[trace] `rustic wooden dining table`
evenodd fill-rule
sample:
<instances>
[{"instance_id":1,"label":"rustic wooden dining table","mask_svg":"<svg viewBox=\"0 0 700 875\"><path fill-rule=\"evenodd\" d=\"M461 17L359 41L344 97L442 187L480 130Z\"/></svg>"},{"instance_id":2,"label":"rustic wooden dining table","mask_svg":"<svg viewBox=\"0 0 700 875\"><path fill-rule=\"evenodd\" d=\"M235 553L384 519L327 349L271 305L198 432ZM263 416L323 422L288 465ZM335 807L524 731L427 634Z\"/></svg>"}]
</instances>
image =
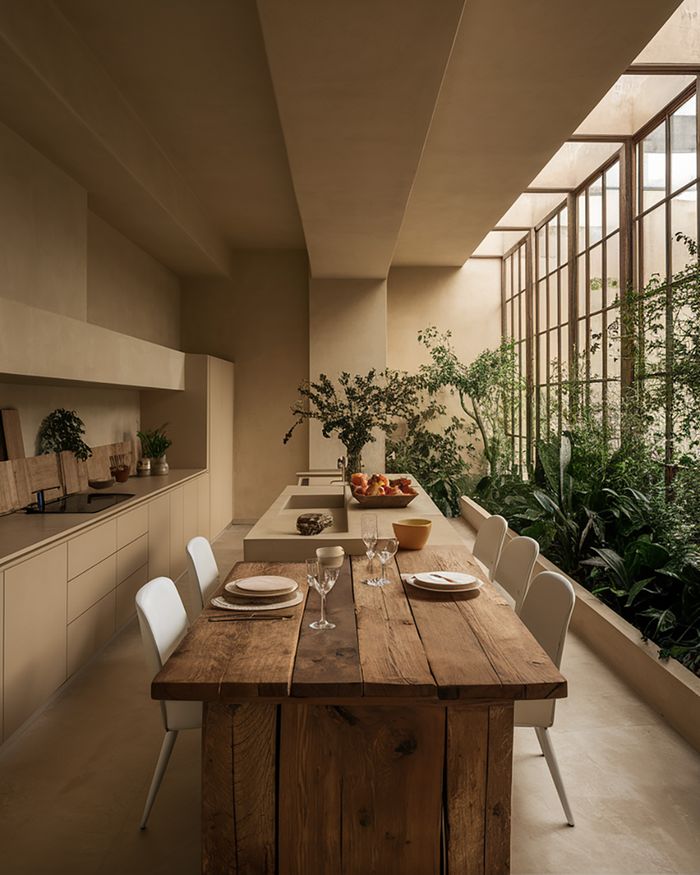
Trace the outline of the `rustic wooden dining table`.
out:
<instances>
[{"instance_id":1,"label":"rustic wooden dining table","mask_svg":"<svg viewBox=\"0 0 700 875\"><path fill-rule=\"evenodd\" d=\"M510 871L510 830L514 701L565 697L566 681L484 574L466 546L399 552L389 572L392 583L382 588L366 586L367 564L365 558L348 559L327 602L327 615L337 628L315 632L308 624L319 615L319 597L312 592L287 620L209 622L223 612L206 608L152 683L154 699L203 700L202 767L202 871L208 875L228 873L299 875L457 875L501 875ZM486 580L477 596L434 594L403 583L399 574L432 570L465 570ZM308 592L302 563L246 563L236 564L226 580L264 573L292 577Z\"/></svg>"}]
</instances>

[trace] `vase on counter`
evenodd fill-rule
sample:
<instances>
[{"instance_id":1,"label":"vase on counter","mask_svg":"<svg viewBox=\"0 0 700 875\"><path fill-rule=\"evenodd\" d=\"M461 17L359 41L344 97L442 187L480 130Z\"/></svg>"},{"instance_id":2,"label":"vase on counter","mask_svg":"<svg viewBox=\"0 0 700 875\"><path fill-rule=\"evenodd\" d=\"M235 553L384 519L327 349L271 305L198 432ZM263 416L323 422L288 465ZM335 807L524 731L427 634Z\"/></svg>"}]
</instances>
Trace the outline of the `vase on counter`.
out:
<instances>
[{"instance_id":1,"label":"vase on counter","mask_svg":"<svg viewBox=\"0 0 700 875\"><path fill-rule=\"evenodd\" d=\"M152 472L151 459L149 458L142 458L138 460L137 467L137 474L139 477L150 476Z\"/></svg>"},{"instance_id":2,"label":"vase on counter","mask_svg":"<svg viewBox=\"0 0 700 875\"><path fill-rule=\"evenodd\" d=\"M169 465L166 459L166 455L164 454L161 456L152 460L151 468L153 476L159 476L166 475L169 471Z\"/></svg>"},{"instance_id":3,"label":"vase on counter","mask_svg":"<svg viewBox=\"0 0 700 875\"><path fill-rule=\"evenodd\" d=\"M352 475L353 474L363 472L362 454L362 450L356 451L351 451L346 449L347 460L346 473L346 479L349 483Z\"/></svg>"}]
</instances>

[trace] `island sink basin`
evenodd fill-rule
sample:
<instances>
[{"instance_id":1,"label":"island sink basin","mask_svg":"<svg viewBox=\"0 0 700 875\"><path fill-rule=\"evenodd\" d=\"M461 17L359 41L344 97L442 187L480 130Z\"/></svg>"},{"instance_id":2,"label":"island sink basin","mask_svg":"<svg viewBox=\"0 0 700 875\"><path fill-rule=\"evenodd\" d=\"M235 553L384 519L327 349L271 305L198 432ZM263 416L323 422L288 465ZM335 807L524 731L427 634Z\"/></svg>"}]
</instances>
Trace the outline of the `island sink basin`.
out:
<instances>
[{"instance_id":1,"label":"island sink basin","mask_svg":"<svg viewBox=\"0 0 700 875\"><path fill-rule=\"evenodd\" d=\"M284 507L285 510L306 510L311 509L318 510L322 510L334 508L345 508L346 504L345 494L339 492L331 494L327 493L310 493L294 494L290 495Z\"/></svg>"}]
</instances>

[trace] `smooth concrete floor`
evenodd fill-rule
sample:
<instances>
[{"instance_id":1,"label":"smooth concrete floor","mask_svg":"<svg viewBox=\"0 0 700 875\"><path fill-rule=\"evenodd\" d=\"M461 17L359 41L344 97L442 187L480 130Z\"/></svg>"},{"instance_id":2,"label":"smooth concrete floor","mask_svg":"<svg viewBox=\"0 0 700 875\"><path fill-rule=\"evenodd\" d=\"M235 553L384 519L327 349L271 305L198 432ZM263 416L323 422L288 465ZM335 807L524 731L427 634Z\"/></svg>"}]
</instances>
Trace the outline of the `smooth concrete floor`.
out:
<instances>
[{"instance_id":1,"label":"smooth concrete floor","mask_svg":"<svg viewBox=\"0 0 700 875\"><path fill-rule=\"evenodd\" d=\"M181 732L146 831L138 830L138 822L163 735L158 706L150 700L137 626L134 621L62 690L48 707L0 750L0 875L43 875L47 873L118 875L194 875L199 872L199 731ZM569 681L570 698L559 702L552 737L578 825L568 828L533 731L516 729L513 794L512 873L567 875L650 875L654 873L700 874L700 757L574 636L570 634L562 668ZM215 544L218 562L226 570L241 556L245 527L231 527ZM455 529L469 541L468 527L456 521Z\"/></svg>"}]
</instances>

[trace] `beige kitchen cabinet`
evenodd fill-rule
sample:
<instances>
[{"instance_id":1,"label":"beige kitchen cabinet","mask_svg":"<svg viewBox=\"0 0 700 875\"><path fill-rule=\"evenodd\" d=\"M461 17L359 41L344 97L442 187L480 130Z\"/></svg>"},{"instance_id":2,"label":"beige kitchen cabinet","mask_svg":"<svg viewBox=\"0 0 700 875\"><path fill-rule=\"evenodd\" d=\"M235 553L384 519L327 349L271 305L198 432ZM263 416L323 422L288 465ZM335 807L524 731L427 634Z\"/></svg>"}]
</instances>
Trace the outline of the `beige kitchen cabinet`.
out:
<instances>
[{"instance_id":1,"label":"beige kitchen cabinet","mask_svg":"<svg viewBox=\"0 0 700 875\"><path fill-rule=\"evenodd\" d=\"M144 565L133 573L118 585L116 589L116 629L118 630L128 622L136 613L135 606L135 597L137 592L149 579L148 565Z\"/></svg>"},{"instance_id":2,"label":"beige kitchen cabinet","mask_svg":"<svg viewBox=\"0 0 700 875\"><path fill-rule=\"evenodd\" d=\"M151 501L148 506L149 514L148 549L148 572L151 579L160 576L170 576L170 496L166 493Z\"/></svg>"},{"instance_id":3,"label":"beige kitchen cabinet","mask_svg":"<svg viewBox=\"0 0 700 875\"><path fill-rule=\"evenodd\" d=\"M108 642L115 632L115 590L109 592L69 624L67 628L67 677L71 676Z\"/></svg>"},{"instance_id":4,"label":"beige kitchen cabinet","mask_svg":"<svg viewBox=\"0 0 700 875\"><path fill-rule=\"evenodd\" d=\"M206 474L197 479L198 493L198 533L208 539L211 539L210 512L209 485L210 475Z\"/></svg>"},{"instance_id":5,"label":"beige kitchen cabinet","mask_svg":"<svg viewBox=\"0 0 700 875\"><path fill-rule=\"evenodd\" d=\"M149 558L149 537L147 532L123 548L119 550L116 556L117 564L117 576L116 583L120 583L132 574L138 569L148 564Z\"/></svg>"},{"instance_id":6,"label":"beige kitchen cabinet","mask_svg":"<svg viewBox=\"0 0 700 875\"><path fill-rule=\"evenodd\" d=\"M41 553L5 570L4 593L4 707L3 723L5 739L15 731L66 679L67 547L65 543Z\"/></svg>"},{"instance_id":7,"label":"beige kitchen cabinet","mask_svg":"<svg viewBox=\"0 0 700 875\"><path fill-rule=\"evenodd\" d=\"M183 492L183 539L185 545L194 537L200 534L199 519L199 479L184 483Z\"/></svg>"},{"instance_id":8,"label":"beige kitchen cabinet","mask_svg":"<svg viewBox=\"0 0 700 875\"><path fill-rule=\"evenodd\" d=\"M170 499L170 577L176 581L185 570L184 511L184 487L179 487L170 491L169 495Z\"/></svg>"},{"instance_id":9,"label":"beige kitchen cabinet","mask_svg":"<svg viewBox=\"0 0 700 875\"><path fill-rule=\"evenodd\" d=\"M68 578L71 579L82 573L102 560L115 553L117 546L117 523L114 518L106 522L96 526L68 541Z\"/></svg>"},{"instance_id":10,"label":"beige kitchen cabinet","mask_svg":"<svg viewBox=\"0 0 700 875\"><path fill-rule=\"evenodd\" d=\"M69 624L115 588L117 581L117 558L115 553L108 557L68 582L67 607L67 620Z\"/></svg>"},{"instance_id":11,"label":"beige kitchen cabinet","mask_svg":"<svg viewBox=\"0 0 700 875\"><path fill-rule=\"evenodd\" d=\"M3 726L4 702L4 573L0 571L0 741L4 738Z\"/></svg>"},{"instance_id":12,"label":"beige kitchen cabinet","mask_svg":"<svg viewBox=\"0 0 700 875\"><path fill-rule=\"evenodd\" d=\"M169 463L176 468L207 468L209 475L206 488L207 511L200 513L200 534L213 540L233 519L233 482L234 366L231 362L209 356L188 354L185 363L185 392L147 391L141 392L141 424L143 429L156 428L164 422L168 423L168 434L173 443L168 452ZM200 501L204 500L205 492L201 491Z\"/></svg>"},{"instance_id":13,"label":"beige kitchen cabinet","mask_svg":"<svg viewBox=\"0 0 700 875\"><path fill-rule=\"evenodd\" d=\"M117 549L121 549L141 536L148 533L148 505L143 505L120 515L117 519Z\"/></svg>"}]
</instances>

